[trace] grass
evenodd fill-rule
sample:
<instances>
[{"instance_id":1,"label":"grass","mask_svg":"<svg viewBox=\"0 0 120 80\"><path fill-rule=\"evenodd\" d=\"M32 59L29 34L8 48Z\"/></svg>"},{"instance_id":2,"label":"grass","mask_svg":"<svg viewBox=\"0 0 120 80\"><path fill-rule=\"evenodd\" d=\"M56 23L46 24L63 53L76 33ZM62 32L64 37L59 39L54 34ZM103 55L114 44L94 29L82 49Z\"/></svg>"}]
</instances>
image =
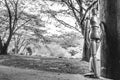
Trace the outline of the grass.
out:
<instances>
[{"instance_id":1,"label":"grass","mask_svg":"<svg viewBox=\"0 0 120 80\"><path fill-rule=\"evenodd\" d=\"M35 57L19 56L8 55L6 56L1 55L0 58L0 65L10 66L22 68L27 68L29 69L42 70L56 72L64 73L77 74L83 74L87 72L88 72L88 64L87 62L81 61L78 59L74 59L58 58L49 58Z\"/></svg>"}]
</instances>

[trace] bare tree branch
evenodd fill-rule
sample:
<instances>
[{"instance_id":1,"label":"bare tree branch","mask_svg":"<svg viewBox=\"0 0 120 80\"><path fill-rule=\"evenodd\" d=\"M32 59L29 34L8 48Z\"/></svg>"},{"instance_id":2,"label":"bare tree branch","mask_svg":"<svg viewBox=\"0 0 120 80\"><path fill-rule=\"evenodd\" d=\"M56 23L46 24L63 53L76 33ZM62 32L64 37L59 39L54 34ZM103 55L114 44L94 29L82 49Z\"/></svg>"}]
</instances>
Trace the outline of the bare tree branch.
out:
<instances>
[{"instance_id":1,"label":"bare tree branch","mask_svg":"<svg viewBox=\"0 0 120 80\"><path fill-rule=\"evenodd\" d=\"M64 4L65 2L66 4L72 11L77 22L79 26L82 30L84 29L83 26L81 26L79 17L77 16L76 9L73 5L73 2L70 0L66 1L68 2L64 1L63 0ZM77 11L80 16L80 10L79 12Z\"/></svg>"},{"instance_id":2,"label":"bare tree branch","mask_svg":"<svg viewBox=\"0 0 120 80\"><path fill-rule=\"evenodd\" d=\"M16 1L16 2L13 0L15 6L14 13L15 14L14 17L13 25L12 29L14 30L17 23L18 17L17 13L18 15L18 2L19 0Z\"/></svg>"},{"instance_id":3,"label":"bare tree branch","mask_svg":"<svg viewBox=\"0 0 120 80\"><path fill-rule=\"evenodd\" d=\"M21 44L18 49L19 51L25 44L24 45L25 41L25 38L21 43Z\"/></svg>"},{"instance_id":4,"label":"bare tree branch","mask_svg":"<svg viewBox=\"0 0 120 80\"><path fill-rule=\"evenodd\" d=\"M88 12L98 1L99 0L97 0L93 2L87 9L81 20L80 24L81 22L81 26L82 25L85 18Z\"/></svg>"},{"instance_id":5,"label":"bare tree branch","mask_svg":"<svg viewBox=\"0 0 120 80\"><path fill-rule=\"evenodd\" d=\"M71 25L67 23L62 20L60 20L56 17L54 16L56 15L53 15L54 19L58 21L60 23L64 25L65 25L65 27L76 30L81 33L81 32L77 27L71 26Z\"/></svg>"},{"instance_id":6,"label":"bare tree branch","mask_svg":"<svg viewBox=\"0 0 120 80\"><path fill-rule=\"evenodd\" d=\"M27 20L22 24L15 29L13 33L14 33L23 26L32 19L28 19L30 20Z\"/></svg>"},{"instance_id":7,"label":"bare tree branch","mask_svg":"<svg viewBox=\"0 0 120 80\"><path fill-rule=\"evenodd\" d=\"M9 29L11 35L12 30L12 18L11 11L6 0L3 1L5 1L5 5L8 11L9 17L9 28L10 30Z\"/></svg>"}]
</instances>

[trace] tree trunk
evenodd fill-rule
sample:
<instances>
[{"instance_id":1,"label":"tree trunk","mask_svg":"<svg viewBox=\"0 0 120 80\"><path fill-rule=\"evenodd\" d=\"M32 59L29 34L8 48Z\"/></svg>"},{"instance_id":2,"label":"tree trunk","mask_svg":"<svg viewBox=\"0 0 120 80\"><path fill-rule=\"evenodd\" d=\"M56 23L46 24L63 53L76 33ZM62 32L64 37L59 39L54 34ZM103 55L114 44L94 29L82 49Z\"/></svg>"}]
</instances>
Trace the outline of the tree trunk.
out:
<instances>
[{"instance_id":1,"label":"tree trunk","mask_svg":"<svg viewBox=\"0 0 120 80\"><path fill-rule=\"evenodd\" d=\"M7 52L9 44L11 40L13 34L12 33L11 31L9 35L9 36L6 42L7 43L2 43L2 46L0 55L7 55L8 53ZM0 40L0 42L1 42L1 41Z\"/></svg>"},{"instance_id":2,"label":"tree trunk","mask_svg":"<svg viewBox=\"0 0 120 80\"><path fill-rule=\"evenodd\" d=\"M90 58L91 51L90 50L90 46L89 48L90 44L89 35L89 29L88 31L89 24L90 26L88 19L86 22L84 33L84 42L83 51L82 60L89 62Z\"/></svg>"},{"instance_id":3,"label":"tree trunk","mask_svg":"<svg viewBox=\"0 0 120 80\"><path fill-rule=\"evenodd\" d=\"M4 45L3 44L0 36L0 55L7 54L7 49L6 51L7 47Z\"/></svg>"},{"instance_id":4,"label":"tree trunk","mask_svg":"<svg viewBox=\"0 0 120 80\"><path fill-rule=\"evenodd\" d=\"M0 55L7 55L7 48L8 48L5 44L2 48Z\"/></svg>"},{"instance_id":5,"label":"tree trunk","mask_svg":"<svg viewBox=\"0 0 120 80\"><path fill-rule=\"evenodd\" d=\"M119 41L120 37L120 33L119 35L120 29L120 25L116 24L118 23L117 20L117 9L119 5L116 4L119 3L120 3L120 1L118 0L100 0L100 19L104 27L105 35L103 37L101 56L101 75L102 77L111 78L115 80L119 80L120 78L120 39Z\"/></svg>"},{"instance_id":6,"label":"tree trunk","mask_svg":"<svg viewBox=\"0 0 120 80\"><path fill-rule=\"evenodd\" d=\"M1 36L0 39L0 52L1 54L2 46L3 46L2 43Z\"/></svg>"},{"instance_id":7,"label":"tree trunk","mask_svg":"<svg viewBox=\"0 0 120 80\"><path fill-rule=\"evenodd\" d=\"M82 60L87 61L87 63L90 59L90 49L88 45L89 45L89 38L88 40L89 36L88 38L89 32L88 34L89 29L88 31L89 22L88 19L85 23L81 24L79 20L77 20L77 17L76 19L78 22L79 27L82 26L81 28L83 36L84 36L84 40L83 49ZM80 14L79 12L80 16L80 19L82 19L83 15L83 8L81 7L82 5L83 0L76 0L79 6ZM85 27L85 28L84 29L84 27Z\"/></svg>"},{"instance_id":8,"label":"tree trunk","mask_svg":"<svg viewBox=\"0 0 120 80\"><path fill-rule=\"evenodd\" d=\"M18 50L19 52L18 47L18 39L16 40L15 38L15 50L14 54L18 54Z\"/></svg>"},{"instance_id":9,"label":"tree trunk","mask_svg":"<svg viewBox=\"0 0 120 80\"><path fill-rule=\"evenodd\" d=\"M85 61L89 62L90 58L90 48L88 46L86 41L84 39L84 42L83 51L82 60Z\"/></svg>"},{"instance_id":10,"label":"tree trunk","mask_svg":"<svg viewBox=\"0 0 120 80\"><path fill-rule=\"evenodd\" d=\"M7 55L8 53L7 54L8 47L12 37L12 33L10 33L8 38L6 42L7 43L2 43L2 40L0 38L0 55Z\"/></svg>"}]
</instances>

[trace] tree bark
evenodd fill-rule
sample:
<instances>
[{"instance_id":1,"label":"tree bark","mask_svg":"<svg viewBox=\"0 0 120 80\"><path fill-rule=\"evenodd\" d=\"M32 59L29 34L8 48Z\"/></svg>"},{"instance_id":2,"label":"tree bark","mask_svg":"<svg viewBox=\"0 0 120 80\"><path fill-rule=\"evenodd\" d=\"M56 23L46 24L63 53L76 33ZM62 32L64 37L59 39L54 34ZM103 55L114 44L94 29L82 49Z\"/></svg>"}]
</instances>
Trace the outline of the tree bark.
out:
<instances>
[{"instance_id":1,"label":"tree bark","mask_svg":"<svg viewBox=\"0 0 120 80\"><path fill-rule=\"evenodd\" d=\"M84 40L83 52L82 56L82 60L85 61L89 62L90 58L90 48L88 46L86 41Z\"/></svg>"},{"instance_id":2,"label":"tree bark","mask_svg":"<svg viewBox=\"0 0 120 80\"><path fill-rule=\"evenodd\" d=\"M1 44L3 45L2 46L0 50L0 52L1 50L0 55L7 55L8 53L7 52L9 44L11 40L12 36L13 35L11 31L10 30L9 36L6 42ZM0 42L1 42L1 41L0 40Z\"/></svg>"},{"instance_id":3,"label":"tree bark","mask_svg":"<svg viewBox=\"0 0 120 80\"><path fill-rule=\"evenodd\" d=\"M91 51L90 50L90 46L89 48L90 44L89 33L89 29L88 29L90 24L89 23L88 19L86 22L84 33L84 40L83 51L82 60L89 62L90 58Z\"/></svg>"},{"instance_id":4,"label":"tree bark","mask_svg":"<svg viewBox=\"0 0 120 80\"><path fill-rule=\"evenodd\" d=\"M2 48L0 55L7 55L7 48L8 48L5 44Z\"/></svg>"},{"instance_id":5,"label":"tree bark","mask_svg":"<svg viewBox=\"0 0 120 80\"><path fill-rule=\"evenodd\" d=\"M7 47L2 43L1 36L0 39L0 55L4 55L2 54L6 55L7 53Z\"/></svg>"},{"instance_id":6,"label":"tree bark","mask_svg":"<svg viewBox=\"0 0 120 80\"><path fill-rule=\"evenodd\" d=\"M119 41L120 37L119 35L120 35L118 32L120 32L120 26L118 25L117 18L117 13L118 15L117 9L119 5L117 5L117 1L118 2L120 3L120 1L118 0L100 0L100 19L104 27L105 34L104 34L103 38L101 56L101 76L103 77L110 78L115 80L119 80L120 78L120 39Z\"/></svg>"},{"instance_id":7,"label":"tree bark","mask_svg":"<svg viewBox=\"0 0 120 80\"><path fill-rule=\"evenodd\" d=\"M2 43L1 36L0 39L0 52L1 54L2 46L3 46Z\"/></svg>"}]
</instances>

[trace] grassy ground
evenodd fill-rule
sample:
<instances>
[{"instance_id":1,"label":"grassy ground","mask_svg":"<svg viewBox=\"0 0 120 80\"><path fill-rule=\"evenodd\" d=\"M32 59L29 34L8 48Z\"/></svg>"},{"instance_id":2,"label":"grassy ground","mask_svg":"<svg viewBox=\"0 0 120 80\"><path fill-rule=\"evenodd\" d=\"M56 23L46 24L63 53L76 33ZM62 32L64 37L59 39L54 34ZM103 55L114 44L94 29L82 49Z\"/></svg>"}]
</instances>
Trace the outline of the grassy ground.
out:
<instances>
[{"instance_id":1,"label":"grassy ground","mask_svg":"<svg viewBox=\"0 0 120 80\"><path fill-rule=\"evenodd\" d=\"M66 73L75 74L80 73L78 74L83 74L87 72L88 72L88 63L83 61L81 61L78 59L74 59L58 58L50 58L34 57L23 56L7 55L8 56L1 55L0 58L0 65L10 66L22 68L27 68L29 69L42 70L55 72Z\"/></svg>"}]
</instances>

